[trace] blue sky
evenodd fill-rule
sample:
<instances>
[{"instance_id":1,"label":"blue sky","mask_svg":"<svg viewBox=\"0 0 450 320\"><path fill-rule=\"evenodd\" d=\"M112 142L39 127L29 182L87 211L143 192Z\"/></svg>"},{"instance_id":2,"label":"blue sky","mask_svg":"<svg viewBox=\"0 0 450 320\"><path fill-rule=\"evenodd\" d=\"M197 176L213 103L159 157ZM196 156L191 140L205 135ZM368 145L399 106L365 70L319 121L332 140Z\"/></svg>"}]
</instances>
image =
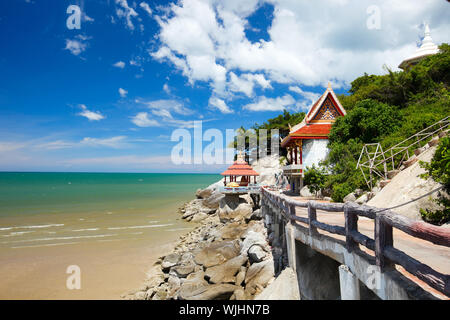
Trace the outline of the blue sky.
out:
<instances>
[{"instance_id":1,"label":"blue sky","mask_svg":"<svg viewBox=\"0 0 450 320\"><path fill-rule=\"evenodd\" d=\"M286 109L290 111L306 111L330 81L337 93L347 92L351 80L365 73L383 74L383 63L395 69L403 58L414 52L425 22L429 23L435 43L449 42L449 4L443 1L379 1L374 12L370 1L227 0L140 1L124 0L12 0L0 2L0 135L0 171L107 171L130 172L217 172L225 165L176 165L170 162L171 151L176 142L169 141L172 133L177 128L192 130L192 120L203 120L203 129L214 128L223 131L262 122ZM78 5L82 10L81 29L67 29L66 21L70 15L66 11L70 5Z\"/></svg>"}]
</instances>

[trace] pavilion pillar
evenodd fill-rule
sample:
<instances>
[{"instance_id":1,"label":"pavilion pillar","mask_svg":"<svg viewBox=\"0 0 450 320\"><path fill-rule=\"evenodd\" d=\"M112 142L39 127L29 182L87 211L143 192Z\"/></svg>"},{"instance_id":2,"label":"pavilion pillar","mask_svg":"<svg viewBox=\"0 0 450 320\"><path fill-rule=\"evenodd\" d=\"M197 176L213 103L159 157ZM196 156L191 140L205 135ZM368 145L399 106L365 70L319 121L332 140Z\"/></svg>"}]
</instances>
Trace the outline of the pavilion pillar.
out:
<instances>
[{"instance_id":1,"label":"pavilion pillar","mask_svg":"<svg viewBox=\"0 0 450 320\"><path fill-rule=\"evenodd\" d=\"M295 146L295 164L298 164L298 155L297 146Z\"/></svg>"}]
</instances>

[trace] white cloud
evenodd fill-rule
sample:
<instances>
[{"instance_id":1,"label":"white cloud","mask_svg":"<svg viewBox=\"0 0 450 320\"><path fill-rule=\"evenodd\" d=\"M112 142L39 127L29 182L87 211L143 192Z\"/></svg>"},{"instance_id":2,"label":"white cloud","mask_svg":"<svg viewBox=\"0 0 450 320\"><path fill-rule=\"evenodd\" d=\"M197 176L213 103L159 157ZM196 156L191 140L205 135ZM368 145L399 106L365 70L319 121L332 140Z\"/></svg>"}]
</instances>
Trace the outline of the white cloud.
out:
<instances>
[{"instance_id":1,"label":"white cloud","mask_svg":"<svg viewBox=\"0 0 450 320\"><path fill-rule=\"evenodd\" d=\"M162 109L182 115L189 115L193 113L193 111L186 107L185 107L183 103L179 101L171 99L164 99L148 101L142 100L137 98L134 102L146 105L149 108L154 110L155 109L160 110Z\"/></svg>"},{"instance_id":2,"label":"white cloud","mask_svg":"<svg viewBox=\"0 0 450 320\"><path fill-rule=\"evenodd\" d=\"M235 112L234 111L226 105L225 101L219 98L215 97L211 97L209 100L209 105L220 110L223 114L227 114Z\"/></svg>"},{"instance_id":3,"label":"white cloud","mask_svg":"<svg viewBox=\"0 0 450 320\"><path fill-rule=\"evenodd\" d=\"M65 50L69 50L71 53L72 54L77 56L86 50L87 46L88 45L84 42L79 40L76 40L66 39L66 45Z\"/></svg>"},{"instance_id":4,"label":"white cloud","mask_svg":"<svg viewBox=\"0 0 450 320\"><path fill-rule=\"evenodd\" d=\"M114 136L116 137L106 138L96 138L86 137L84 138L80 141L80 145L84 146L99 147L103 147L118 148L127 147L128 145L125 141L127 137L125 136Z\"/></svg>"},{"instance_id":5,"label":"white cloud","mask_svg":"<svg viewBox=\"0 0 450 320\"><path fill-rule=\"evenodd\" d=\"M366 72L377 74L385 73L381 67L385 64L395 69L404 58L414 51L418 32L417 26L424 20L430 22L433 39L438 43L449 42L450 22L441 13L448 9L445 1L413 1L385 0L376 2L381 11L381 30L369 30L365 24L369 16L366 11L373 1L367 0L352 2L342 0L330 1L321 0L313 1L275 0L268 1L274 6L273 20L268 22L268 40L249 41L244 30L253 28L246 18L260 6L261 1L182 0L168 6L161 16L155 17L160 26L159 38L160 45L152 55L155 59L171 61L191 83L202 81L209 83L215 95L230 97L229 92L240 92L252 97L255 84L264 89L271 88L271 83L307 86L325 85L331 80L335 88L339 86L348 85L350 81Z\"/></svg>"},{"instance_id":6,"label":"white cloud","mask_svg":"<svg viewBox=\"0 0 450 320\"><path fill-rule=\"evenodd\" d=\"M119 88L118 91L121 97L124 98L127 96L128 92L128 91L122 88Z\"/></svg>"},{"instance_id":7,"label":"white cloud","mask_svg":"<svg viewBox=\"0 0 450 320\"><path fill-rule=\"evenodd\" d=\"M287 94L283 96L275 98L268 98L264 96L260 97L257 102L245 105L243 108L244 109L252 111L281 111L290 107L296 102L291 95Z\"/></svg>"},{"instance_id":8,"label":"white cloud","mask_svg":"<svg viewBox=\"0 0 450 320\"><path fill-rule=\"evenodd\" d=\"M121 61L119 61L115 63L114 62L113 66L119 68L123 69L125 66L125 62Z\"/></svg>"},{"instance_id":9,"label":"white cloud","mask_svg":"<svg viewBox=\"0 0 450 320\"><path fill-rule=\"evenodd\" d=\"M309 109L309 107L319 99L320 95L316 93L302 90L300 87L296 86L289 86L289 90L298 94L304 99L300 100L297 100L296 105L298 110L299 109L305 111Z\"/></svg>"},{"instance_id":10,"label":"white cloud","mask_svg":"<svg viewBox=\"0 0 450 320\"><path fill-rule=\"evenodd\" d=\"M88 110L86 106L82 104L80 106L83 111L77 114L86 118L91 121L96 121L101 120L105 118L100 112L95 112Z\"/></svg>"},{"instance_id":11,"label":"white cloud","mask_svg":"<svg viewBox=\"0 0 450 320\"><path fill-rule=\"evenodd\" d=\"M149 119L148 114L147 112L141 112L136 115L137 116L132 117L132 120L131 120L136 126L141 127L155 127L160 126L160 123L154 119Z\"/></svg>"},{"instance_id":12,"label":"white cloud","mask_svg":"<svg viewBox=\"0 0 450 320\"><path fill-rule=\"evenodd\" d=\"M149 5L145 2L141 2L139 6L151 16L152 15L152 11Z\"/></svg>"},{"instance_id":13,"label":"white cloud","mask_svg":"<svg viewBox=\"0 0 450 320\"><path fill-rule=\"evenodd\" d=\"M115 2L118 6L116 9L116 14L120 20L120 18L122 18L126 20L126 25L130 30L134 30L135 28L134 24L133 23L133 18L137 18L138 14L133 8L128 5L127 0L116 0Z\"/></svg>"},{"instance_id":14,"label":"white cloud","mask_svg":"<svg viewBox=\"0 0 450 320\"><path fill-rule=\"evenodd\" d=\"M172 93L171 92L170 88L167 83L163 85L163 90L168 94Z\"/></svg>"}]
</instances>

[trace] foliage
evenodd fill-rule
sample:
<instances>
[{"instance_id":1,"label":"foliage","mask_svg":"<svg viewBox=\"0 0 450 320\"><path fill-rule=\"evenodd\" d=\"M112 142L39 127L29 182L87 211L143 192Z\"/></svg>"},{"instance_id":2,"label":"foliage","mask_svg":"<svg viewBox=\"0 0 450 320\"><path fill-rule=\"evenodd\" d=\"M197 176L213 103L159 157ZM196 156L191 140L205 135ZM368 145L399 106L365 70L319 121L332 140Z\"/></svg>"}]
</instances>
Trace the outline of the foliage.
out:
<instances>
[{"instance_id":1,"label":"foliage","mask_svg":"<svg viewBox=\"0 0 450 320\"><path fill-rule=\"evenodd\" d=\"M450 137L443 137L441 140L430 163L421 161L420 164L427 172L421 175L422 178L432 177L433 180L444 185L444 190L448 193L450 190ZM428 222L438 224L443 224L450 221L450 200L443 195L435 200L439 205L443 206L443 209L434 211L428 210L421 210L421 214L423 219Z\"/></svg>"},{"instance_id":2,"label":"foliage","mask_svg":"<svg viewBox=\"0 0 450 320\"><path fill-rule=\"evenodd\" d=\"M326 173L324 169L320 167L316 167L314 164L310 167L307 167L305 171L304 179L304 183L308 186L309 191L317 196L318 192L322 189L324 188L326 179Z\"/></svg>"},{"instance_id":3,"label":"foliage","mask_svg":"<svg viewBox=\"0 0 450 320\"><path fill-rule=\"evenodd\" d=\"M342 201L344 196L357 188L368 189L360 170L355 168L362 146L366 143L379 142L385 150L450 114L450 46L443 43L440 47L440 53L423 59L416 65L406 71L394 72L386 68L387 73L383 75L371 75L365 74L352 82L348 95L337 96L348 113L345 117L337 119L332 128L329 139L329 147L330 151L325 162L331 172L324 186L332 189L332 197L334 201Z\"/></svg>"}]
</instances>

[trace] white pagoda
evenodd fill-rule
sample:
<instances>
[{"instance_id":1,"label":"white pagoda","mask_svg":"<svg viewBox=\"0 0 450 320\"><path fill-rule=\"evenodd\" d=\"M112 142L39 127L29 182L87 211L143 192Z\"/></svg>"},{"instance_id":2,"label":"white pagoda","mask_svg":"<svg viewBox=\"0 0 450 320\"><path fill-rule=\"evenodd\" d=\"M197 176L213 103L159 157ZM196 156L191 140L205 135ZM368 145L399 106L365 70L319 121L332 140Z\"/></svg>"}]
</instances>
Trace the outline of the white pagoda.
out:
<instances>
[{"instance_id":1,"label":"white pagoda","mask_svg":"<svg viewBox=\"0 0 450 320\"><path fill-rule=\"evenodd\" d=\"M439 52L438 46L433 42L428 24L425 24L425 35L422 41L421 45L416 51L416 52L401 62L398 68L405 70L409 69L410 67L416 64L422 59L428 56L436 54Z\"/></svg>"}]
</instances>

